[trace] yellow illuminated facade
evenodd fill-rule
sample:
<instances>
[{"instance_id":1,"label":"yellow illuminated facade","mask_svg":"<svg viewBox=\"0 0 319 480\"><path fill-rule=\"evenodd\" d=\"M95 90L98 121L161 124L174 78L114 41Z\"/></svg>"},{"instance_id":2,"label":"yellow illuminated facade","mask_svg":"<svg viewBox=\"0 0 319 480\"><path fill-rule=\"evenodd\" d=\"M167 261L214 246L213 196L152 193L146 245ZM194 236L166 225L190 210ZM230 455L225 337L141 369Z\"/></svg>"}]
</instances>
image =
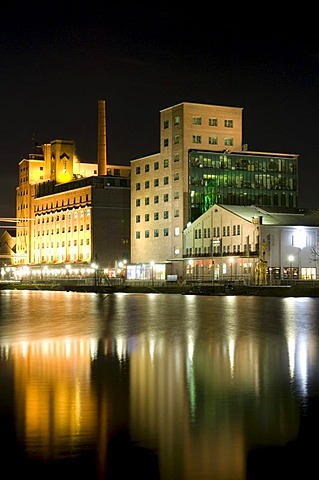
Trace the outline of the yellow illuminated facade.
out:
<instances>
[{"instance_id":1,"label":"yellow illuminated facade","mask_svg":"<svg viewBox=\"0 0 319 480\"><path fill-rule=\"evenodd\" d=\"M81 163L75 153L73 141L56 140L42 146L36 146L33 153L19 163L19 185L16 190L17 244L15 264L22 265L61 264L66 263L88 264L97 258L102 266L113 266L117 260L129 259L130 243L130 167L107 165L106 175L98 175L98 164Z\"/></svg>"}]
</instances>

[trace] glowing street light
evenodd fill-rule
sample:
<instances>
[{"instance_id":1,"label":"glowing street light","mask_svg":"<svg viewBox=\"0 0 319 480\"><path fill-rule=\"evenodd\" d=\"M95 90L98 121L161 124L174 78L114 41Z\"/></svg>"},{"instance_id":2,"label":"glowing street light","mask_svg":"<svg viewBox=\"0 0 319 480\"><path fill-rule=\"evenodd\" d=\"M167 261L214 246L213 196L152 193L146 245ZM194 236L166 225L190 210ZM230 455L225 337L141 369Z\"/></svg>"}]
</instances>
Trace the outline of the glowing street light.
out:
<instances>
[{"instance_id":1,"label":"glowing street light","mask_svg":"<svg viewBox=\"0 0 319 480\"><path fill-rule=\"evenodd\" d=\"M292 264L293 266L294 257L293 255L289 255L288 258L289 263L290 261L290 277L292 280L293 276L293 268Z\"/></svg>"}]
</instances>

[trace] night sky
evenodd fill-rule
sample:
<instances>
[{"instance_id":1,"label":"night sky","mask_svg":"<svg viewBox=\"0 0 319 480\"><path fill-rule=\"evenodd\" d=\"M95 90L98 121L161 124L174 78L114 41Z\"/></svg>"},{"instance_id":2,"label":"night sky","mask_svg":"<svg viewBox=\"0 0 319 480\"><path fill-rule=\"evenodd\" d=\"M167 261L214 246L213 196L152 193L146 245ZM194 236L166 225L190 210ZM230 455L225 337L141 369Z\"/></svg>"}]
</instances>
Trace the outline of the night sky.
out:
<instances>
[{"instance_id":1,"label":"night sky","mask_svg":"<svg viewBox=\"0 0 319 480\"><path fill-rule=\"evenodd\" d=\"M17 2L2 6L0 16L0 101L1 117L0 140L0 217L15 217L15 190L18 178L18 162L30 152L35 141L41 144L57 139L74 140L78 156L82 161L95 163L97 159L97 112L99 99L106 100L108 163L129 165L132 159L159 152L159 111L182 102L190 102L239 107L243 107L243 143L247 143L250 150L299 154L299 203L301 207L319 208L319 164L317 142L319 135L319 42L315 20L299 12L281 19L271 9L256 13L250 10L234 12L230 6L217 10L202 3L189 5L177 3L160 9L143 2L125 4L118 1L115 7L97 6L92 1L76 9L65 2L27 2L23 7ZM186 10L180 13L182 4Z\"/></svg>"}]
</instances>

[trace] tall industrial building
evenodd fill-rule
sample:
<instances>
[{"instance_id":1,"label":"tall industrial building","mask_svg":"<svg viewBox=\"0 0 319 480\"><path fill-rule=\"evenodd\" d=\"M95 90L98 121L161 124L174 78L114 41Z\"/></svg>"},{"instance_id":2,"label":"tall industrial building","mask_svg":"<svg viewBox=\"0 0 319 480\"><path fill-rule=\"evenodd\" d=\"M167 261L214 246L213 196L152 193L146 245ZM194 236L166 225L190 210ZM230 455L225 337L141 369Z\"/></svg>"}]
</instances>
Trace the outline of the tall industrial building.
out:
<instances>
[{"instance_id":1,"label":"tall industrial building","mask_svg":"<svg viewBox=\"0 0 319 480\"><path fill-rule=\"evenodd\" d=\"M101 99L98 103L98 154L97 163L82 163L76 155L74 141L55 140L43 145L36 145L31 153L19 162L19 184L16 190L17 242L16 247L15 264L22 265L63 264L67 263L81 265L86 265L97 261L101 267L114 267L115 263L124 260L129 261L130 257L130 166L111 165L107 164L106 122L105 101Z\"/></svg>"},{"instance_id":2,"label":"tall industrial building","mask_svg":"<svg viewBox=\"0 0 319 480\"><path fill-rule=\"evenodd\" d=\"M143 263L162 263L172 266L172 272L183 275L183 230L193 221L215 204L242 205L259 205L285 207L297 207L298 199L298 155L249 151L247 145L243 145L242 134L242 108L188 103L182 103L160 111L160 152L152 155L131 161L131 262L136 264Z\"/></svg>"}]
</instances>

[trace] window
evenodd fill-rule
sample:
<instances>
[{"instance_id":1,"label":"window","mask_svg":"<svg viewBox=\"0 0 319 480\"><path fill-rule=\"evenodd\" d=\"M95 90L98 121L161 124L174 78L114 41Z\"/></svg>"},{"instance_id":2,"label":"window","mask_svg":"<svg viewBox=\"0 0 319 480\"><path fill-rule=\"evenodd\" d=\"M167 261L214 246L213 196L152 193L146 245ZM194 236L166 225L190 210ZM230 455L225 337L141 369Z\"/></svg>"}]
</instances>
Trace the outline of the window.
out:
<instances>
[{"instance_id":1,"label":"window","mask_svg":"<svg viewBox=\"0 0 319 480\"><path fill-rule=\"evenodd\" d=\"M159 220L159 213L158 212L154 212L154 218L155 222L157 220Z\"/></svg>"},{"instance_id":2,"label":"window","mask_svg":"<svg viewBox=\"0 0 319 480\"><path fill-rule=\"evenodd\" d=\"M140 183L136 183L136 190L139 191L140 189Z\"/></svg>"},{"instance_id":3,"label":"window","mask_svg":"<svg viewBox=\"0 0 319 480\"><path fill-rule=\"evenodd\" d=\"M175 227L174 231L174 235L177 236L181 235L180 234L180 228L179 227Z\"/></svg>"},{"instance_id":4,"label":"window","mask_svg":"<svg viewBox=\"0 0 319 480\"><path fill-rule=\"evenodd\" d=\"M241 229L240 230L240 225L237 225L237 235L240 235Z\"/></svg>"},{"instance_id":5,"label":"window","mask_svg":"<svg viewBox=\"0 0 319 480\"><path fill-rule=\"evenodd\" d=\"M175 191L174 194L174 199L179 199L179 191Z\"/></svg>"},{"instance_id":6,"label":"window","mask_svg":"<svg viewBox=\"0 0 319 480\"><path fill-rule=\"evenodd\" d=\"M200 144L201 142L201 136L197 135L193 135L193 143L195 143Z\"/></svg>"},{"instance_id":7,"label":"window","mask_svg":"<svg viewBox=\"0 0 319 480\"><path fill-rule=\"evenodd\" d=\"M209 144L212 145L217 145L218 143L218 137L216 136L210 136L209 139Z\"/></svg>"},{"instance_id":8,"label":"window","mask_svg":"<svg viewBox=\"0 0 319 480\"><path fill-rule=\"evenodd\" d=\"M150 237L150 233L149 230L145 230L145 238L149 238Z\"/></svg>"},{"instance_id":9,"label":"window","mask_svg":"<svg viewBox=\"0 0 319 480\"><path fill-rule=\"evenodd\" d=\"M174 163L179 162L179 154L177 153L178 154L174 154Z\"/></svg>"},{"instance_id":10,"label":"window","mask_svg":"<svg viewBox=\"0 0 319 480\"><path fill-rule=\"evenodd\" d=\"M145 181L145 189L148 189L149 187L149 181Z\"/></svg>"},{"instance_id":11,"label":"window","mask_svg":"<svg viewBox=\"0 0 319 480\"><path fill-rule=\"evenodd\" d=\"M174 119L174 126L175 126L179 125L181 120L180 117L181 116L175 116Z\"/></svg>"},{"instance_id":12,"label":"window","mask_svg":"<svg viewBox=\"0 0 319 480\"><path fill-rule=\"evenodd\" d=\"M137 176L139 173L140 175L140 166L137 166L135 171L136 171Z\"/></svg>"},{"instance_id":13,"label":"window","mask_svg":"<svg viewBox=\"0 0 319 480\"><path fill-rule=\"evenodd\" d=\"M159 197L160 196L156 195L154 197L154 204L158 204L159 202Z\"/></svg>"},{"instance_id":14,"label":"window","mask_svg":"<svg viewBox=\"0 0 319 480\"><path fill-rule=\"evenodd\" d=\"M169 200L169 195L168 194L164 194L163 196L163 200L164 202L168 202Z\"/></svg>"},{"instance_id":15,"label":"window","mask_svg":"<svg viewBox=\"0 0 319 480\"><path fill-rule=\"evenodd\" d=\"M169 235L169 229L168 228L164 228L163 233L163 234L165 237Z\"/></svg>"},{"instance_id":16,"label":"window","mask_svg":"<svg viewBox=\"0 0 319 480\"><path fill-rule=\"evenodd\" d=\"M178 181L179 179L179 172L175 172L174 175L174 181Z\"/></svg>"},{"instance_id":17,"label":"window","mask_svg":"<svg viewBox=\"0 0 319 480\"><path fill-rule=\"evenodd\" d=\"M174 212L174 217L179 217L179 209L175 209Z\"/></svg>"},{"instance_id":18,"label":"window","mask_svg":"<svg viewBox=\"0 0 319 480\"><path fill-rule=\"evenodd\" d=\"M154 187L158 187L159 185L159 179L157 178L158 179L154 179Z\"/></svg>"},{"instance_id":19,"label":"window","mask_svg":"<svg viewBox=\"0 0 319 480\"><path fill-rule=\"evenodd\" d=\"M169 146L169 142L168 138L165 138L164 141L164 147L168 147Z\"/></svg>"},{"instance_id":20,"label":"window","mask_svg":"<svg viewBox=\"0 0 319 480\"><path fill-rule=\"evenodd\" d=\"M168 185L169 181L169 177L167 176L165 177L164 177L163 181L164 185Z\"/></svg>"},{"instance_id":21,"label":"window","mask_svg":"<svg viewBox=\"0 0 319 480\"><path fill-rule=\"evenodd\" d=\"M145 164L145 173L149 172L150 168L149 164Z\"/></svg>"},{"instance_id":22,"label":"window","mask_svg":"<svg viewBox=\"0 0 319 480\"><path fill-rule=\"evenodd\" d=\"M233 225L233 235L236 235L236 225Z\"/></svg>"},{"instance_id":23,"label":"window","mask_svg":"<svg viewBox=\"0 0 319 480\"><path fill-rule=\"evenodd\" d=\"M149 205L150 201L149 197L145 197L145 205Z\"/></svg>"},{"instance_id":24,"label":"window","mask_svg":"<svg viewBox=\"0 0 319 480\"><path fill-rule=\"evenodd\" d=\"M140 221L140 215L137 215L136 218L136 223L139 223Z\"/></svg>"},{"instance_id":25,"label":"window","mask_svg":"<svg viewBox=\"0 0 319 480\"><path fill-rule=\"evenodd\" d=\"M193 125L201 125L202 123L202 117L198 116L193 116L193 117L192 121Z\"/></svg>"},{"instance_id":26,"label":"window","mask_svg":"<svg viewBox=\"0 0 319 480\"><path fill-rule=\"evenodd\" d=\"M149 214L145 214L145 222L148 222L149 220Z\"/></svg>"},{"instance_id":27,"label":"window","mask_svg":"<svg viewBox=\"0 0 319 480\"><path fill-rule=\"evenodd\" d=\"M140 199L136 199L136 207L139 207L140 205Z\"/></svg>"},{"instance_id":28,"label":"window","mask_svg":"<svg viewBox=\"0 0 319 480\"><path fill-rule=\"evenodd\" d=\"M137 231L136 234L136 239L140 239L140 231Z\"/></svg>"},{"instance_id":29,"label":"window","mask_svg":"<svg viewBox=\"0 0 319 480\"><path fill-rule=\"evenodd\" d=\"M164 164L164 168L167 168L169 165L169 160L168 159L164 159L164 163L162 164Z\"/></svg>"},{"instance_id":30,"label":"window","mask_svg":"<svg viewBox=\"0 0 319 480\"><path fill-rule=\"evenodd\" d=\"M217 118L209 118L208 122L209 126L213 126L216 127L218 126L218 122Z\"/></svg>"},{"instance_id":31,"label":"window","mask_svg":"<svg viewBox=\"0 0 319 480\"><path fill-rule=\"evenodd\" d=\"M180 136L179 135L175 135L174 138L174 143L175 145L180 143Z\"/></svg>"},{"instance_id":32,"label":"window","mask_svg":"<svg viewBox=\"0 0 319 480\"><path fill-rule=\"evenodd\" d=\"M159 162L157 161L155 162L154 163L154 170L158 170L159 168Z\"/></svg>"},{"instance_id":33,"label":"window","mask_svg":"<svg viewBox=\"0 0 319 480\"><path fill-rule=\"evenodd\" d=\"M227 146L232 146L233 144L233 138L227 137L224 140L224 145Z\"/></svg>"},{"instance_id":34,"label":"window","mask_svg":"<svg viewBox=\"0 0 319 480\"><path fill-rule=\"evenodd\" d=\"M233 120L227 120L227 118L224 122L224 126L227 128L233 128Z\"/></svg>"},{"instance_id":35,"label":"window","mask_svg":"<svg viewBox=\"0 0 319 480\"><path fill-rule=\"evenodd\" d=\"M164 211L163 213L163 217L164 219L168 219L169 217L169 212L168 211Z\"/></svg>"},{"instance_id":36,"label":"window","mask_svg":"<svg viewBox=\"0 0 319 480\"><path fill-rule=\"evenodd\" d=\"M159 231L160 230L156 229L154 231L154 237L159 237Z\"/></svg>"},{"instance_id":37,"label":"window","mask_svg":"<svg viewBox=\"0 0 319 480\"><path fill-rule=\"evenodd\" d=\"M163 126L164 124L164 129L170 128L169 127L169 120L164 120Z\"/></svg>"}]
</instances>

